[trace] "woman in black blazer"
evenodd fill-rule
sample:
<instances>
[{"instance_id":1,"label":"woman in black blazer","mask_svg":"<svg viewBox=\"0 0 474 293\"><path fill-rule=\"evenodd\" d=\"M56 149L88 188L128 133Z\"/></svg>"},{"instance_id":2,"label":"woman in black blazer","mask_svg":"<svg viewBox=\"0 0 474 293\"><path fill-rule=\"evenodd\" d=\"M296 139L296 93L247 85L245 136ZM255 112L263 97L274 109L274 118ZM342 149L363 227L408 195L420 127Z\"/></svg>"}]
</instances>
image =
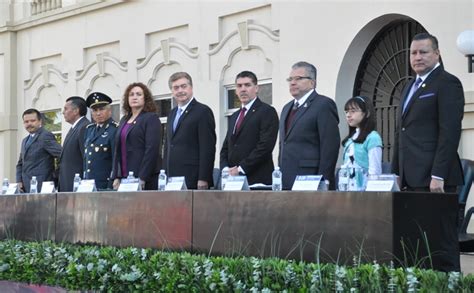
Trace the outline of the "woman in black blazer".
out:
<instances>
[{"instance_id":1,"label":"woman in black blazer","mask_svg":"<svg viewBox=\"0 0 474 293\"><path fill-rule=\"evenodd\" d=\"M121 120L117 131L112 174L114 189L118 189L120 182L120 178L127 178L129 171L133 171L135 177L140 179L140 183L143 190L156 190L157 186L158 174L161 167L161 123L154 104L151 93L147 86L142 83L137 82L129 85L125 91L123 98L123 110L125 114Z\"/></svg>"}]
</instances>

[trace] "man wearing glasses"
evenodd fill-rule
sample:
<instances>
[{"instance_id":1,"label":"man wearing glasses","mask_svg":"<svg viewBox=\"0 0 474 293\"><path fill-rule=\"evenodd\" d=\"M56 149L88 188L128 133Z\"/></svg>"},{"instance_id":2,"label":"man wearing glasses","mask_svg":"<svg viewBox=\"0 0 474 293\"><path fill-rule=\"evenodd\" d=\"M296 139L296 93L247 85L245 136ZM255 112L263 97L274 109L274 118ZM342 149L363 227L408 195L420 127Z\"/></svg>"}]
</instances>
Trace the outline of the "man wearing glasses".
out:
<instances>
[{"instance_id":1,"label":"man wearing glasses","mask_svg":"<svg viewBox=\"0 0 474 293\"><path fill-rule=\"evenodd\" d=\"M281 113L279 126L280 142L279 162L282 173L282 181L283 189L287 190L291 189L297 175L323 175L324 179L330 182L329 189L335 190L334 173L338 155L340 139L338 125L339 121L336 104L332 99L318 94L315 89L317 73L315 66L306 62L297 62L292 67L288 81L290 94L295 98L285 105Z\"/></svg>"}]
</instances>

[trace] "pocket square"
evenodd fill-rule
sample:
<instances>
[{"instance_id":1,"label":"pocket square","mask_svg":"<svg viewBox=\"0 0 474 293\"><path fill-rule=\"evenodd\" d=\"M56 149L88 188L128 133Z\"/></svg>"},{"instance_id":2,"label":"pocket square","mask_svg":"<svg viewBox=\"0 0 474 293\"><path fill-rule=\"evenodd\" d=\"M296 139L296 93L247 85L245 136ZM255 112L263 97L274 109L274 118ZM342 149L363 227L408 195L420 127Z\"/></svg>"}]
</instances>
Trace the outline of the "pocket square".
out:
<instances>
[{"instance_id":1,"label":"pocket square","mask_svg":"<svg viewBox=\"0 0 474 293\"><path fill-rule=\"evenodd\" d=\"M422 95L417 98L422 99L434 96L436 94L434 93L429 93Z\"/></svg>"}]
</instances>

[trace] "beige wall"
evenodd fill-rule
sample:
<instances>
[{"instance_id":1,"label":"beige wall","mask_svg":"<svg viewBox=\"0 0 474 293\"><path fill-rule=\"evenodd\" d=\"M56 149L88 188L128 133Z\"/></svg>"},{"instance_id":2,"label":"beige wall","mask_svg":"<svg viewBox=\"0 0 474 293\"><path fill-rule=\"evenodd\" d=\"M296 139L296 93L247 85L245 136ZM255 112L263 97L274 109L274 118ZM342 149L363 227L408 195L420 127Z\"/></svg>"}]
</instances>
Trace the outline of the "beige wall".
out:
<instances>
[{"instance_id":1,"label":"beige wall","mask_svg":"<svg viewBox=\"0 0 474 293\"><path fill-rule=\"evenodd\" d=\"M155 95L170 95L166 82L170 74L178 69L188 71L194 78L196 98L211 106L216 116L219 150L226 127L224 85L231 84L236 73L245 69L255 71L260 79L273 80L273 103L279 112L289 98L286 79L290 67L295 61L306 60L318 66L318 91L335 99L339 107L351 94L357 68L362 54L373 36L387 23L401 17L413 18L438 37L445 67L461 79L466 93L466 108L460 152L462 157L473 159L474 124L473 109L474 75L467 72L466 58L456 50L457 34L467 29L473 29L473 2L469 0L420 1L173 1L63 1L63 8L32 16L30 3L15 1L0 2L0 178L6 176L13 178L20 140L26 134L22 127L21 114L25 108L36 107L42 110L60 109L68 95L87 95L90 91L97 90L109 93L117 102L128 83L138 80L148 83ZM341 122L341 131L345 131L345 124ZM63 123L63 132L70 126Z\"/></svg>"}]
</instances>

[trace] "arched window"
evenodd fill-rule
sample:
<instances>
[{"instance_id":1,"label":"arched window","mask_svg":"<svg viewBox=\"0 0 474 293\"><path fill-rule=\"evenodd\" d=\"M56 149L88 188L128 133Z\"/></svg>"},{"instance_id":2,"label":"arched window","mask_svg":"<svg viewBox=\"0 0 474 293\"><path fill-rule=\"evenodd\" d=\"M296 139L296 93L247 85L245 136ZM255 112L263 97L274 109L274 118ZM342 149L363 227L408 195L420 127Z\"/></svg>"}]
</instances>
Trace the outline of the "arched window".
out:
<instances>
[{"instance_id":1,"label":"arched window","mask_svg":"<svg viewBox=\"0 0 474 293\"><path fill-rule=\"evenodd\" d=\"M395 129L398 120L397 111L400 99L401 93L404 87L415 75L411 69L409 58L409 51L411 40L415 35L426 31L419 23L413 20L404 19L391 22L380 30L380 31L372 40L367 48L359 65L355 81L353 93L354 96L360 95L370 97L374 102L377 120L377 130L382 137L383 143L383 161L388 162L391 160Z\"/></svg>"}]
</instances>

